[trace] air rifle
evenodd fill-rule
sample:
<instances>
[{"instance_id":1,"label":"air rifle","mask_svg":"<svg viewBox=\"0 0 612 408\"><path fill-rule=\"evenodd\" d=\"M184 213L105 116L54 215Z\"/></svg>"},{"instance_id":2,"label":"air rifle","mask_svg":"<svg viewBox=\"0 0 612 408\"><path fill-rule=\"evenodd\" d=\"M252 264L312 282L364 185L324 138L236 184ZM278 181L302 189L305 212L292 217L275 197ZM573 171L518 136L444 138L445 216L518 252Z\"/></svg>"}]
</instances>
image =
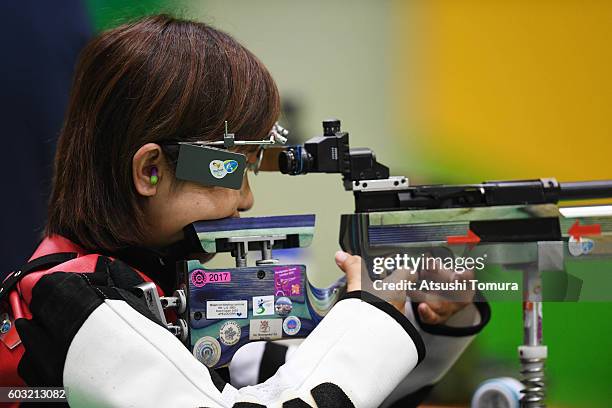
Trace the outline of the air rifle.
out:
<instances>
[{"instance_id":1,"label":"air rifle","mask_svg":"<svg viewBox=\"0 0 612 408\"><path fill-rule=\"evenodd\" d=\"M345 190L354 192L355 212L341 216L340 245L346 251L361 256L370 267L374 258L398 253L418 255L424 252L454 256L487 254L487 263L522 272L523 286L524 344L519 347L524 387L523 406L543 406L545 382L543 372L547 349L542 343L542 300L542 274L548 272L563 274L566 259L591 259L612 256L612 206L558 207L561 200L612 198L612 181L597 181L560 183L553 179L484 182L479 184L411 186L406 176L390 176L389 168L377 161L374 152L367 148L350 148L348 132L342 132L340 120L323 121L323 135L312 138L303 144L286 148L268 148L263 157L262 170L271 170L293 175L324 173L341 174ZM235 267L211 270L197 260L186 260L178 264L179 288L173 297L156 299L152 289L150 309L174 308L179 321L168 325L202 363L210 367L227 366L236 351L247 342L306 337L343 293L345 281L340 279L328 288L316 288L308 279L305 265L292 263L282 264L273 255L280 250L306 247L311 243L314 228L314 216L259 217L196 222L185 229L185 235L204 253L230 252L235 259ZM375 273L369 266L364 277L372 281L383 280L394 272ZM565 301L570 286L566 278L562 289L557 291ZM259 254L254 264L249 265L248 253Z\"/></svg>"},{"instance_id":2,"label":"air rifle","mask_svg":"<svg viewBox=\"0 0 612 408\"><path fill-rule=\"evenodd\" d=\"M519 348L524 386L521 404L528 407L543 406L545 397L544 364L548 351L542 343L542 300L578 300L581 283L564 273L566 260L609 259L612 254L612 205L571 207L558 207L560 201L612 198L612 180L561 183L552 178L532 180L498 181L460 185L427 185L411 186L404 176L390 176L389 169L377 161L374 152L366 148L349 148L349 133L341 131L340 120L332 119L323 122L323 135L310 139L302 145L291 147L279 153L278 163L281 173L293 175L312 173L341 173L345 190L354 192L355 213L341 215L340 244L345 251L362 256L368 266L377 257L401 253L414 255L443 253L455 258L467 254L487 257L487 263L522 272L522 298L524 322L524 342ZM551 272L563 283L550 298L543 295L542 275ZM374 281L385 278L391 272L375 273L369 266L364 276Z\"/></svg>"}]
</instances>

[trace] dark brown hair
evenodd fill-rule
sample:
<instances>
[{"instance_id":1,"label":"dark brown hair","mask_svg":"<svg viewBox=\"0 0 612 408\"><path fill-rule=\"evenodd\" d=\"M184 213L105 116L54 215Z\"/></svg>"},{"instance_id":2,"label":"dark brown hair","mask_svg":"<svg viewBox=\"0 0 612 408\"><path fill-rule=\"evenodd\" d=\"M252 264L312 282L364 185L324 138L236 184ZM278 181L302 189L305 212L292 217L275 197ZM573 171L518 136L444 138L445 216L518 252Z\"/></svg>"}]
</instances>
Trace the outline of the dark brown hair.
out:
<instances>
[{"instance_id":1,"label":"dark brown hair","mask_svg":"<svg viewBox=\"0 0 612 408\"><path fill-rule=\"evenodd\" d=\"M90 42L82 52L77 66L68 109L57 147L52 194L50 200L46 235L59 234L71 238L87 249L110 251L137 244L144 238L142 202L133 185L132 172L132 157L143 144L170 141L221 140L225 119L237 139L263 139L278 117L280 108L277 88L268 71L258 59L230 36L203 23L183 20L164 15L151 17L104 32Z\"/></svg>"}]
</instances>

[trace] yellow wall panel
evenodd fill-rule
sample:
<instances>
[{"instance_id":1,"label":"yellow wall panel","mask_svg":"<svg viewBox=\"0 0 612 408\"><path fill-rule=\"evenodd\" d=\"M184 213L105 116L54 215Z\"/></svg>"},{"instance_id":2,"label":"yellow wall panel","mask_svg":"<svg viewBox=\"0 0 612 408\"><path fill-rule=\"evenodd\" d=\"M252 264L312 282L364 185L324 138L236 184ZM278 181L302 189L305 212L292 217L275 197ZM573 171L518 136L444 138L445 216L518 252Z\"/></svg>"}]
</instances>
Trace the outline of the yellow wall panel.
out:
<instances>
[{"instance_id":1,"label":"yellow wall panel","mask_svg":"<svg viewBox=\"0 0 612 408\"><path fill-rule=\"evenodd\" d=\"M396 69L394 73L397 127L411 136L403 138L406 147L419 148L412 153L422 158L420 170L438 176L447 172L452 178L462 174L470 177L505 178L554 176L561 180L611 178L612 125L612 1L494 1L436 0L420 2L395 2L395 39Z\"/></svg>"}]
</instances>

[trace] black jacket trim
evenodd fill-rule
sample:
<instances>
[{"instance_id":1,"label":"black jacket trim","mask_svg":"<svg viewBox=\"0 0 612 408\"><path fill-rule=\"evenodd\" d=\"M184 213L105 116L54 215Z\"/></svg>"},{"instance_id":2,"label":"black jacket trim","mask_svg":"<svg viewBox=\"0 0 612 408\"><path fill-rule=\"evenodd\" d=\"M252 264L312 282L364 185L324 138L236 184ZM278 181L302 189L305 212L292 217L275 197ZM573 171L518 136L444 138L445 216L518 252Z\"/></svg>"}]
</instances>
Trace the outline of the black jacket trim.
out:
<instances>
[{"instance_id":1,"label":"black jacket trim","mask_svg":"<svg viewBox=\"0 0 612 408\"><path fill-rule=\"evenodd\" d=\"M406 395L400 399L391 404L389 408L416 408L421 405L424 401L429 395L434 386L435 385L427 385L417 390L410 394Z\"/></svg>"},{"instance_id":2,"label":"black jacket trim","mask_svg":"<svg viewBox=\"0 0 612 408\"><path fill-rule=\"evenodd\" d=\"M368 303L391 316L406 331L413 341L418 353L418 366L426 356L426 348L420 333L408 319L394 307L389 303L378 297L368 292L359 290L360 291L352 291L345 294L340 301L346 299L357 298Z\"/></svg>"},{"instance_id":3,"label":"black jacket trim","mask_svg":"<svg viewBox=\"0 0 612 408\"><path fill-rule=\"evenodd\" d=\"M311 390L311 394L317 405L317 407L334 408L355 408L354 404L342 389L336 384L329 382L325 382L315 387Z\"/></svg>"},{"instance_id":4,"label":"black jacket trim","mask_svg":"<svg viewBox=\"0 0 612 408\"><path fill-rule=\"evenodd\" d=\"M285 363L288 347L272 342L266 342L260 366L258 377L258 382L262 383L273 376L281 366Z\"/></svg>"},{"instance_id":5,"label":"black jacket trim","mask_svg":"<svg viewBox=\"0 0 612 408\"><path fill-rule=\"evenodd\" d=\"M312 406L304 401L300 398L296 398L283 402L282 407L283 408L313 408Z\"/></svg>"},{"instance_id":6,"label":"black jacket trim","mask_svg":"<svg viewBox=\"0 0 612 408\"><path fill-rule=\"evenodd\" d=\"M415 302L412 302L412 308L415 319L423 331L433 335L439 335L453 337L459 337L472 336L480 333L490 320L491 316L491 309L489 304L480 293L477 293L474 300L474 304L480 315L480 322L474 326L460 327L455 327L444 325L433 325L422 322L418 310L419 303Z\"/></svg>"},{"instance_id":7,"label":"black jacket trim","mask_svg":"<svg viewBox=\"0 0 612 408\"><path fill-rule=\"evenodd\" d=\"M64 263L77 257L77 253L67 252L63 253L56 253L43 256L32 260L25 264L18 270L12 273L0 286L0 300L9 293L22 278L33 272L45 269L49 269L60 264Z\"/></svg>"},{"instance_id":8,"label":"black jacket trim","mask_svg":"<svg viewBox=\"0 0 612 408\"><path fill-rule=\"evenodd\" d=\"M225 388L226 384L230 382L230 374L229 369L226 365L226 367L222 367L217 369L209 369L210 376L212 381L215 386L219 391L219 392L223 392L224 387Z\"/></svg>"}]
</instances>

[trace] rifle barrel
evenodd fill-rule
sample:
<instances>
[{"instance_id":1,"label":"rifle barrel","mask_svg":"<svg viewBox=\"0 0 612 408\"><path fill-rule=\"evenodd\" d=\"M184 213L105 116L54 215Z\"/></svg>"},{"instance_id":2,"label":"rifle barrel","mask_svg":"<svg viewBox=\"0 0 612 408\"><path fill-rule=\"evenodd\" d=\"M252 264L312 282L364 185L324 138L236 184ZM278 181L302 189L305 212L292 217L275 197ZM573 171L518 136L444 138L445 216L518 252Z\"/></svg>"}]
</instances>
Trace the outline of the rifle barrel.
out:
<instances>
[{"instance_id":1,"label":"rifle barrel","mask_svg":"<svg viewBox=\"0 0 612 408\"><path fill-rule=\"evenodd\" d=\"M574 182L567 182L559 183L560 191L560 200L572 200L591 199L612 198L612 180L598 180L594 181Z\"/></svg>"}]
</instances>

